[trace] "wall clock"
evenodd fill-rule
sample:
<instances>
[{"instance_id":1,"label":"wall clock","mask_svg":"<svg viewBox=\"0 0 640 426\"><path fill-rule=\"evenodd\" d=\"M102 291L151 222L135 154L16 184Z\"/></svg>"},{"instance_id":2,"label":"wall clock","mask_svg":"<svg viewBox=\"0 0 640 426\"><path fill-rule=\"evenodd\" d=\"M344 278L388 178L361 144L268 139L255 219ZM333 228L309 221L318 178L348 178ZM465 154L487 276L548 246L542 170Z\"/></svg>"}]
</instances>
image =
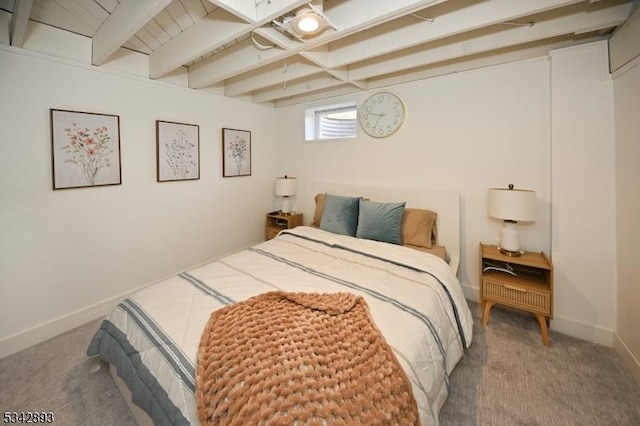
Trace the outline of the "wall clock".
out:
<instances>
[{"instance_id":1,"label":"wall clock","mask_svg":"<svg viewBox=\"0 0 640 426\"><path fill-rule=\"evenodd\" d=\"M362 128L368 135L378 138L382 138L390 136L400 128L404 122L406 117L406 110L403 102L397 95L387 92L380 92L374 94L367 99L362 105L359 112L359 121Z\"/></svg>"}]
</instances>

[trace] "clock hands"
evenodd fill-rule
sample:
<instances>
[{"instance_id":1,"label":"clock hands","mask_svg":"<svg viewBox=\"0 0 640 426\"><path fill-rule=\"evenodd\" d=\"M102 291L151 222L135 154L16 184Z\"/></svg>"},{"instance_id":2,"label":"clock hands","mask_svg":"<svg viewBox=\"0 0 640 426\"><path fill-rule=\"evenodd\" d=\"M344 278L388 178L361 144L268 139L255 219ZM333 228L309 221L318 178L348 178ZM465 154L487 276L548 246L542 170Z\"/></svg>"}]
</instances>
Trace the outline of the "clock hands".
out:
<instances>
[{"instance_id":1,"label":"clock hands","mask_svg":"<svg viewBox=\"0 0 640 426\"><path fill-rule=\"evenodd\" d=\"M375 123L373 127L374 132L376 128L378 124L378 123L382 117L383 116L382 114L378 114L379 116Z\"/></svg>"},{"instance_id":2,"label":"clock hands","mask_svg":"<svg viewBox=\"0 0 640 426\"><path fill-rule=\"evenodd\" d=\"M377 125L381 118L385 116L386 115L384 112L379 114L375 113L369 113L369 114L378 116L378 118L375 123L372 129L375 130L377 126Z\"/></svg>"}]
</instances>

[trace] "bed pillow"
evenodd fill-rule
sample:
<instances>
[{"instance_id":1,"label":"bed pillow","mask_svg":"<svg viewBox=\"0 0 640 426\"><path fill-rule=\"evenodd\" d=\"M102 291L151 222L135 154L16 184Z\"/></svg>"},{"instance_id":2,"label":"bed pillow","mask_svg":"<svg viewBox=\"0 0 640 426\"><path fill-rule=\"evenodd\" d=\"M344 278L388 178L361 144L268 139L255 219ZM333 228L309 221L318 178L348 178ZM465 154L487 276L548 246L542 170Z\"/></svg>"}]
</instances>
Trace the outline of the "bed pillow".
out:
<instances>
[{"instance_id":1,"label":"bed pillow","mask_svg":"<svg viewBox=\"0 0 640 426\"><path fill-rule=\"evenodd\" d=\"M432 248L433 244L437 241L437 213L425 209L405 208L402 223L402 239L404 244L428 248Z\"/></svg>"},{"instance_id":2,"label":"bed pillow","mask_svg":"<svg viewBox=\"0 0 640 426\"><path fill-rule=\"evenodd\" d=\"M320 229L334 233L346 235L355 236L357 228L360 197L352 197L340 196L329 194L324 194L324 206L320 222Z\"/></svg>"},{"instance_id":3,"label":"bed pillow","mask_svg":"<svg viewBox=\"0 0 640 426\"><path fill-rule=\"evenodd\" d=\"M319 227L324 209L324 205L325 195L324 193L319 193L314 197L315 203L315 208L313 218L310 226Z\"/></svg>"},{"instance_id":4,"label":"bed pillow","mask_svg":"<svg viewBox=\"0 0 640 426\"><path fill-rule=\"evenodd\" d=\"M405 202L387 203L360 200L356 237L380 241L395 244L402 244L402 221L406 203Z\"/></svg>"},{"instance_id":5,"label":"bed pillow","mask_svg":"<svg viewBox=\"0 0 640 426\"><path fill-rule=\"evenodd\" d=\"M314 197L315 203L315 208L313 217L310 225L317 228L321 226L320 225L324 209L324 205L325 193L319 193ZM370 200L367 198L361 198L364 200Z\"/></svg>"}]
</instances>

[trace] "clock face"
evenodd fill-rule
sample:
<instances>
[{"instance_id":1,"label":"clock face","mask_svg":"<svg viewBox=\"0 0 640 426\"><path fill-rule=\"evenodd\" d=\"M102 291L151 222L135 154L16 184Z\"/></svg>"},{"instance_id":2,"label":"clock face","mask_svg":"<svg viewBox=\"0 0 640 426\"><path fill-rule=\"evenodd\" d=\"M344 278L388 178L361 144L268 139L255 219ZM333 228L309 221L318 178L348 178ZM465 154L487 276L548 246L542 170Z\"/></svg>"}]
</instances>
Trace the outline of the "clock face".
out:
<instances>
[{"instance_id":1,"label":"clock face","mask_svg":"<svg viewBox=\"0 0 640 426\"><path fill-rule=\"evenodd\" d=\"M388 137L399 129L402 125L406 116L406 110L402 101L398 96L388 92L379 92L369 97L362 105L359 112L359 121L362 128L367 134L373 137L380 138Z\"/></svg>"}]
</instances>

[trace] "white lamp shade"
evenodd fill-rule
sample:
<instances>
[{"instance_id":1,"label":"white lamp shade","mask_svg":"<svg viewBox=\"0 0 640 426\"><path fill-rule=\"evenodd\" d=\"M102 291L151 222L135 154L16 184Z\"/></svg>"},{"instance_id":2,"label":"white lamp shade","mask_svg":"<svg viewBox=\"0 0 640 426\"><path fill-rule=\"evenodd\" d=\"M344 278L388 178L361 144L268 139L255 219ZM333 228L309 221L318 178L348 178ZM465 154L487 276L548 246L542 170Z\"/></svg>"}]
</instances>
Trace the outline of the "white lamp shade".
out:
<instances>
[{"instance_id":1,"label":"white lamp shade","mask_svg":"<svg viewBox=\"0 0 640 426\"><path fill-rule=\"evenodd\" d=\"M297 179L294 177L283 176L285 177L280 177L276 178L275 191L275 195L278 196L287 197L296 195L297 189Z\"/></svg>"},{"instance_id":2,"label":"white lamp shade","mask_svg":"<svg viewBox=\"0 0 640 426\"><path fill-rule=\"evenodd\" d=\"M536 217L536 195L535 191L529 190L502 188L490 188L488 194L488 215L494 218L519 222L520 221L535 221Z\"/></svg>"}]
</instances>

